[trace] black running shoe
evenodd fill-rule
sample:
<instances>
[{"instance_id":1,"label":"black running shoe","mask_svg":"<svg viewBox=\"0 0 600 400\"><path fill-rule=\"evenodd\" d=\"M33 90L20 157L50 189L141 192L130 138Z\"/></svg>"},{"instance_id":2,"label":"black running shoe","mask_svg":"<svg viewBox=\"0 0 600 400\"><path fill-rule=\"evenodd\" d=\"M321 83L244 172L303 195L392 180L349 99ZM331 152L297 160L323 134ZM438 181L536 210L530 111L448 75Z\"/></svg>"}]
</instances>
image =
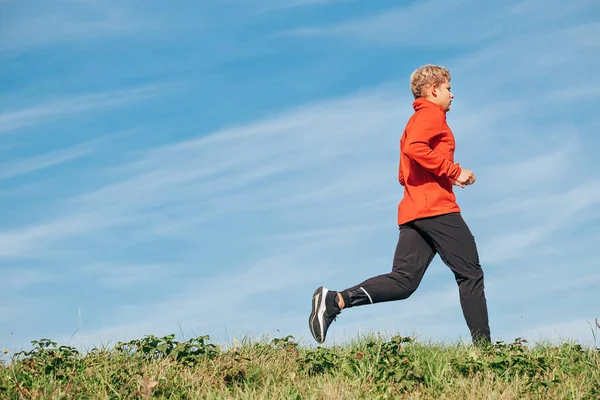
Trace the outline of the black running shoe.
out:
<instances>
[{"instance_id":1,"label":"black running shoe","mask_svg":"<svg viewBox=\"0 0 600 400\"><path fill-rule=\"evenodd\" d=\"M336 301L337 293L321 286L314 292L312 300L312 311L309 318L309 327L314 338L319 343L323 343L325 340L327 331L330 325L341 311Z\"/></svg>"}]
</instances>

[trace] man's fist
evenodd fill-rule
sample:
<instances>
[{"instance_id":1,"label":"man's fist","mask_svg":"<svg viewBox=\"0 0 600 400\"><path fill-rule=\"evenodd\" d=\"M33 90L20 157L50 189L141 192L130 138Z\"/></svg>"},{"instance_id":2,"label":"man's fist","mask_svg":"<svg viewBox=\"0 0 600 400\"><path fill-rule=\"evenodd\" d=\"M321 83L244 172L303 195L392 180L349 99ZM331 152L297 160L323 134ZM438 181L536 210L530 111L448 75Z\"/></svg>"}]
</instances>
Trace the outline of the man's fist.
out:
<instances>
[{"instance_id":1,"label":"man's fist","mask_svg":"<svg viewBox=\"0 0 600 400\"><path fill-rule=\"evenodd\" d=\"M463 168L459 176L456 180L455 183L456 185L464 188L465 186L473 184L476 180L476 178L474 174L471 170L465 169Z\"/></svg>"}]
</instances>

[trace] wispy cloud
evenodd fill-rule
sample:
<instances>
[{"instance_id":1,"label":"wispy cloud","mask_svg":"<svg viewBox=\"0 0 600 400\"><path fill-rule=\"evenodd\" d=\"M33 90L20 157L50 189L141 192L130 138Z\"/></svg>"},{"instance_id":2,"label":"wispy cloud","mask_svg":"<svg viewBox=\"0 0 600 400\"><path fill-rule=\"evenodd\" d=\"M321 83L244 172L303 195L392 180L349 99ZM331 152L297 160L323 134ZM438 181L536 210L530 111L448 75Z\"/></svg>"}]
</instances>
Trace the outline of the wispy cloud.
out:
<instances>
[{"instance_id":1,"label":"wispy cloud","mask_svg":"<svg viewBox=\"0 0 600 400\"><path fill-rule=\"evenodd\" d=\"M253 0L249 0L258 6L261 11L273 11L277 10L294 8L312 6L316 6L329 5L338 3L349 2L353 0L288 0L282 1L260 0L257 1Z\"/></svg>"},{"instance_id":2,"label":"wispy cloud","mask_svg":"<svg viewBox=\"0 0 600 400\"><path fill-rule=\"evenodd\" d=\"M519 336L527 339L531 342L535 342L555 344L562 344L566 342L576 341L581 344L591 345L595 347L599 344L598 335L598 329L595 325L595 315L579 316L573 316L572 318L560 321L548 320L542 324L537 324L524 329L518 332Z\"/></svg>"},{"instance_id":3,"label":"wispy cloud","mask_svg":"<svg viewBox=\"0 0 600 400\"><path fill-rule=\"evenodd\" d=\"M0 267L0 274L3 284L3 293L11 293L20 291L34 285L51 282L57 280L57 276L39 268L15 267Z\"/></svg>"},{"instance_id":4,"label":"wispy cloud","mask_svg":"<svg viewBox=\"0 0 600 400\"><path fill-rule=\"evenodd\" d=\"M92 111L114 108L130 103L153 97L161 93L168 89L168 85L162 84L152 85L120 90L58 98L48 100L37 105L7 112L0 114L0 132L8 132L46 122L62 118Z\"/></svg>"},{"instance_id":5,"label":"wispy cloud","mask_svg":"<svg viewBox=\"0 0 600 400\"><path fill-rule=\"evenodd\" d=\"M61 164L83 157L91 153L93 150L91 146L81 145L67 149L55 151L40 155L28 157L29 158L21 158L13 162L6 163L0 166L0 180L3 179L11 178Z\"/></svg>"},{"instance_id":6,"label":"wispy cloud","mask_svg":"<svg viewBox=\"0 0 600 400\"><path fill-rule=\"evenodd\" d=\"M92 216L68 215L62 218L39 223L26 227L16 228L0 232L0 258L4 260L36 260L47 259L48 253L44 252L48 245L62 240L78 233L84 232L93 224L97 228L102 226L101 221L87 219Z\"/></svg>"},{"instance_id":7,"label":"wispy cloud","mask_svg":"<svg viewBox=\"0 0 600 400\"><path fill-rule=\"evenodd\" d=\"M560 145L560 147L541 154L531 154L525 158L514 160L505 164L492 165L477 173L488 195L506 193L507 189L505 185L497 185L498 182L505 182L512 192L521 193L530 190L535 183L536 189L547 183L552 183L564 181L574 168L574 163L578 149L574 138ZM488 207L496 210L505 208L495 203L493 207ZM501 203L505 206L511 200L504 198ZM569 139L565 135L565 141Z\"/></svg>"},{"instance_id":8,"label":"wispy cloud","mask_svg":"<svg viewBox=\"0 0 600 400\"><path fill-rule=\"evenodd\" d=\"M276 285L265 288L260 280L273 273L275 266L286 266L285 273L291 273L306 253L306 243L317 241L324 248L340 248L361 242L366 232L361 229L365 221L376 221L392 231L396 204L401 195L394 172L397 166L398 126L402 126L411 111L409 96L398 96L399 88L394 84L342 98L325 101L296 109L244 126L226 128L198 138L139 152L133 160L115 170L107 184L67 199L57 211L57 218L27 228L5 231L0 239L0 256L7 258L28 255L47 256L74 237L95 237L105 232L115 240L125 234L129 244L162 238L176 238L205 251L196 254L212 254L203 245L209 232L202 228L218 225L228 216L241 215L237 228L260 230L262 238L288 238L287 245L296 249L295 253L270 264L269 273L245 266L246 273L240 281L252 286L252 292L240 291L227 301L243 303L245 298L275 289ZM550 197L539 197L562 211L552 222L542 218L528 228L515 233L506 230L482 237L482 258L488 264L517 257L558 229L565 220L598 202L595 186L588 183L582 186L567 186L570 191ZM528 182L553 184L566 170L557 169L553 162L558 157L563 168L568 168L582 147L571 145L544 153L535 158L490 164L482 182L502 182L505 175L515 175L515 185L506 187L503 193L507 199L491 208L494 213L509 205L539 207L537 203L518 198ZM225 284L228 278L218 276L195 283L187 295L166 300L167 305L147 304L135 310L122 306L116 319L93 335L109 332L148 333L167 323L154 320L149 310L176 305L180 312L170 317L169 327L183 320L192 325L203 311L194 292ZM487 129L485 136L465 135L457 128L457 135L466 141L460 143L461 154L468 154L482 147L477 140L492 141L504 132L484 118L472 120L471 115L493 114L506 101L502 99L494 103L474 105L467 111L453 111L452 126L470 126L474 133ZM145 281L144 264L129 266L116 262L101 278L104 285L116 286ZM523 117L530 109L518 106L512 110L515 120L514 132L532 130L533 125ZM345 278L349 281L387 270L387 264L349 272ZM279 227L262 227L260 222L274 214L280 215ZM124 322L132 312L143 317L130 324ZM88 261L101 256L102 249L90 251ZM481 209L481 217L491 219L496 215ZM108 230L127 227L127 234ZM529 180L518 172L524 169L529 172ZM346 233L338 236L332 226ZM312 258L305 265L313 265L317 259ZM554 171L549 177L544 171Z\"/></svg>"},{"instance_id":9,"label":"wispy cloud","mask_svg":"<svg viewBox=\"0 0 600 400\"><path fill-rule=\"evenodd\" d=\"M148 31L156 28L156 23L138 12L134 12L127 7L127 2L113 3L109 4L99 1L84 1L60 0L53 2L47 2L36 0L26 6L21 2L15 2L7 3L4 7L2 19L3 23L3 32L0 42L0 50L5 51L24 49L43 45L69 43L99 37L118 37L142 31Z\"/></svg>"},{"instance_id":10,"label":"wispy cloud","mask_svg":"<svg viewBox=\"0 0 600 400\"><path fill-rule=\"evenodd\" d=\"M561 20L565 20L574 15L581 15L598 7L593 1L583 1L568 5L559 1L543 4L529 1L506 7L505 3L487 4L470 0L447 2L436 0L428 0L362 17L328 26L306 27L283 32L283 36L350 38L354 41L376 43L387 45L418 46L440 46L444 45L467 46L506 36L506 27L510 25L510 37L530 31L533 25L555 23ZM422 29L425 20L432 29ZM537 16L533 20L529 17L532 13Z\"/></svg>"},{"instance_id":11,"label":"wispy cloud","mask_svg":"<svg viewBox=\"0 0 600 400\"><path fill-rule=\"evenodd\" d=\"M120 339L174 332L178 327L222 337L223 331L273 333L277 330L307 336L305 311L311 291L321 283L341 289L373 275L389 271L397 233L394 215L403 190L397 182L398 140L412 109L405 73L394 82L360 91L356 89L381 77L362 64L352 72L366 80L349 79L341 97L317 101L309 95L306 105L280 109L285 90L258 107L265 112L249 123L234 123L236 107L223 107L228 116L207 123L204 118L213 107L211 93L199 90L210 110L195 116L196 98L180 99L161 111L175 115L156 124L151 110L143 115L149 131L133 140L145 146L130 152L119 139L42 151L26 155L20 147L1 168L0 178L32 178L24 175L68 163L76 168L46 181L29 182L3 191L30 201L42 197L34 185L50 185L52 200L19 209L21 217L6 222L0 234L0 262L12 267L4 270L23 291L47 280L61 278L64 285L86 283L81 302L90 308L109 292L120 293L95 311L84 311L86 322L73 340L86 345L107 337ZM459 201L477 239L487 277L494 324L511 314L516 304L504 296L507 286L516 291L514 298L526 296L528 284L537 298L560 292L562 283L573 289L563 298L576 305L570 293L589 289L588 282L597 282L597 273L578 256L598 235L583 236L577 229L599 220L600 187L593 170L593 102L577 101L598 92L598 81L590 66L598 63L597 22L578 17L597 7L593 1L540 3L533 1L488 6L469 0L454 2L427 1L382 12L380 6L344 10L335 23L303 28L283 37L285 51L296 51L306 37L343 39L335 43L319 40L319 51L338 50L342 42L359 48L352 56L390 57L392 69L409 69L423 54L399 53L374 44L417 46L427 50L457 50L442 60L452 69L456 101L448 118L457 138L457 160L478 174L477 185L458 192ZM407 303L351 310L338 320L332 337L341 338L345 332L400 327L403 332L421 329L440 338L465 333L456 286L449 271L438 259L419 290ZM35 32L12 43L12 49L127 34L153 25L143 12L131 16L132 3L121 3L113 9L97 1L73 4L73 9L49 5L30 11L40 24L10 26L11 35L58 25L46 38ZM119 110L163 94L165 86L150 86L75 95L73 90L24 103L8 93L0 120L0 132L12 132L70 118L83 120L102 110ZM247 32L242 23L234 28L224 23L222 43L187 36L167 62L189 66L178 51L201 48L201 75L222 52L237 47L230 39ZM45 324L40 313L26 335L45 333L70 338L72 314L58 325ZM225 92L244 79L252 80L253 68L243 68L244 75L228 75L235 66L228 65L217 90ZM520 330L545 319L554 309L540 304L529 322L509 321ZM579 277L565 280L559 272L563 261L569 265L579 259ZM241 20L267 2L247 2L232 18ZM340 5L344 2L290 1L286 7L312 6ZM264 14L260 35L282 27ZM279 51L271 42L248 36L252 46ZM64 295L56 290L40 293L34 304ZM214 0L197 7L226 15ZM352 58L335 59L337 68L353 69ZM34 266L16 270L14 262L31 261ZM423 19L440 29L423 32ZM547 271L540 277L540 265L551 258ZM139 75L138 62L126 79ZM258 56L251 61L256 68L264 65ZM311 69L322 59L305 63ZM122 26L132 16L132 27ZM18 135L2 135L8 141Z\"/></svg>"},{"instance_id":12,"label":"wispy cloud","mask_svg":"<svg viewBox=\"0 0 600 400\"><path fill-rule=\"evenodd\" d=\"M510 222L506 227L503 223L496 227L496 233L482 244L483 262L491 264L497 264L518 258L526 251L530 252L534 246L549 239L577 216L584 212L591 217L595 214L594 208L600 201L600 180L588 180L577 186L568 185L564 190L557 193L540 195L531 194L525 195L520 194L510 195L504 200L500 200L490 205L468 213L474 218L495 219L503 215L522 215L520 219ZM560 177L554 181L561 182ZM534 185L539 183L532 181Z\"/></svg>"},{"instance_id":13,"label":"wispy cloud","mask_svg":"<svg viewBox=\"0 0 600 400\"><path fill-rule=\"evenodd\" d=\"M94 343L113 343L119 340L126 340L152 333L157 335L172 333L175 327L180 327L188 335L194 331L212 335L218 340L223 340L222 329L227 326L238 334L243 335L243 331L251 329L256 316L264 312L265 303L253 301L267 294L276 294L282 305L286 304L286 295L292 287L296 288L315 283L315 272L323 267L314 264L309 267L299 264L295 254L275 254L244 266L242 270L229 269L229 274L189 280L174 294L168 300L141 305L131 305L123 304L111 312L112 318L106 322L111 325L98 328L89 328L85 326L72 340L73 344L84 346ZM329 272L321 276L326 278L337 271L329 268ZM132 314L137 316L132 319Z\"/></svg>"},{"instance_id":14,"label":"wispy cloud","mask_svg":"<svg viewBox=\"0 0 600 400\"><path fill-rule=\"evenodd\" d=\"M159 282L168 276L173 279L173 271L177 269L172 266L160 264L128 264L109 262L103 262L86 265L82 268L82 272L93 277L104 286L113 289L118 289L132 287L150 282Z\"/></svg>"},{"instance_id":15,"label":"wispy cloud","mask_svg":"<svg viewBox=\"0 0 600 400\"><path fill-rule=\"evenodd\" d=\"M121 171L127 178L73 199L70 210L82 210L103 219L108 216L125 218L147 224L158 222L154 210L158 207L171 214L170 223L196 223L212 216L227 213L294 206L301 208L313 203L334 200L336 196L360 195L368 187L374 187L387 177L380 163L371 166L371 173L361 165L348 165L340 172L334 161L350 158L355 146L374 149L374 141L395 143L391 128L400 121L394 109L399 104L386 93L378 93L312 106L308 109L295 111L287 115L247 127L227 129L199 139L149 151ZM315 176L328 165L333 167L331 174ZM264 183L270 181L259 192L252 186ZM308 172L308 178L295 174L299 171ZM161 221L157 226L165 227Z\"/></svg>"},{"instance_id":16,"label":"wispy cloud","mask_svg":"<svg viewBox=\"0 0 600 400\"><path fill-rule=\"evenodd\" d=\"M394 157L383 163L379 159L344 165L344 160L351 160L355 148L373 149L379 141L381 149L396 144L393 128L401 119L395 109L399 105L392 93L378 91L351 98L328 102L295 111L283 116L246 127L227 129L202 138L142 153L139 159L119 169L122 178L90 192L67 199L57 211L59 217L30 226L4 231L0 236L0 257L41 257L72 236L97 233L109 227L132 226L139 233L132 240L147 240L158 234L171 237L185 235L191 229L226 214L296 209L295 214L316 221L312 228L322 228L335 221L358 222L361 217L349 218L344 210L350 208L355 215L358 208L373 201L373 193L381 193L390 197L397 191L382 181L394 181L394 177L385 171L393 170ZM341 206L332 213L328 206L322 210L330 215L324 220L322 211L312 215L311 206L332 204L339 201ZM329 168L330 174L320 173ZM354 200L340 202L342 198Z\"/></svg>"},{"instance_id":17,"label":"wispy cloud","mask_svg":"<svg viewBox=\"0 0 600 400\"><path fill-rule=\"evenodd\" d=\"M362 17L328 26L300 28L282 33L286 36L349 38L359 42L373 42L386 45L442 45L455 44L466 45L480 42L498 33L498 26L486 24L487 8L476 2L469 0L463 0L451 3L435 0L428 0ZM453 22L458 15L477 15L477 18L468 18L468 26L455 26ZM424 19L437 29L421 29ZM479 35L471 35L467 33L477 29ZM451 34L439 35L438 32L447 31Z\"/></svg>"}]
</instances>

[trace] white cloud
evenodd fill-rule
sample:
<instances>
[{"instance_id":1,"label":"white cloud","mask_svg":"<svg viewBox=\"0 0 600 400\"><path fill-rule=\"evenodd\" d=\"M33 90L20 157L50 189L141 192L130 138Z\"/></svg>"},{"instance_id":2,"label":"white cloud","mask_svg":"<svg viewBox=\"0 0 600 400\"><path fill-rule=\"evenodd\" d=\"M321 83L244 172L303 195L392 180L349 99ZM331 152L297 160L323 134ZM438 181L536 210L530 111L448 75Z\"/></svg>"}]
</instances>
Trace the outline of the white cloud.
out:
<instances>
[{"instance_id":1,"label":"white cloud","mask_svg":"<svg viewBox=\"0 0 600 400\"><path fill-rule=\"evenodd\" d=\"M600 94L600 82L589 82L583 86L574 87L570 87L558 90L552 93L544 98L551 101L558 101L562 102L573 101L578 101L586 97L591 96L595 96Z\"/></svg>"},{"instance_id":2,"label":"white cloud","mask_svg":"<svg viewBox=\"0 0 600 400\"><path fill-rule=\"evenodd\" d=\"M15 2L5 5L3 12L3 32L0 42L0 50L7 52L45 45L68 43L100 37L120 37L143 31L149 31L157 28L156 23L141 14L128 8L126 2L108 3L97 1L83 1L60 0L52 2L36 1L31 2L26 6L20 2Z\"/></svg>"},{"instance_id":3,"label":"white cloud","mask_svg":"<svg viewBox=\"0 0 600 400\"><path fill-rule=\"evenodd\" d=\"M98 282L104 286L111 289L117 289L128 288L154 282L159 282L164 278L175 279L176 266L161 264L155 264L107 262L101 262L82 266L80 272L85 276L91 276Z\"/></svg>"},{"instance_id":4,"label":"white cloud","mask_svg":"<svg viewBox=\"0 0 600 400\"><path fill-rule=\"evenodd\" d=\"M538 189L544 182L551 182L564 181L573 169L572 161L576 156L578 149L574 142L565 142L558 148L546 153L537 155L533 154L526 158L509 162L510 163L493 166L484 171L481 175L482 181L487 183L486 190L505 193L508 186L512 191L519 192L523 189L528 188L534 183ZM496 182L505 182L505 185L498 186Z\"/></svg>"},{"instance_id":5,"label":"white cloud","mask_svg":"<svg viewBox=\"0 0 600 400\"><path fill-rule=\"evenodd\" d=\"M150 98L165 92L168 87L167 85L156 84L128 89L89 94L58 98L46 101L37 105L21 109L5 112L0 115L0 132L8 132L58 119L93 111L115 108L127 104Z\"/></svg>"},{"instance_id":6,"label":"white cloud","mask_svg":"<svg viewBox=\"0 0 600 400\"><path fill-rule=\"evenodd\" d=\"M214 132L199 132L195 139L132 154L132 161L112 169L107 180L58 204L47 219L33 220L29 225L0 231L0 258L8 259L59 257L66 270L74 271L73 253L65 247L75 241L91 241L97 246L78 250L77 264L102 260L107 248L134 246L144 241L171 240L183 248L180 255L206 274L179 269L171 263L155 260L148 267L144 262L105 261L78 272L111 289L146 285L168 267L169 274L190 275L180 293L160 293L163 297L108 309L103 323L95 316L74 339L79 343L96 343L99 337L137 337L155 332L171 333L178 324L204 331L218 332L224 316L240 331L262 322L266 330L281 326L306 333L305 324L264 310L275 302L260 297L273 292L282 303L289 298L296 301L322 279L343 283L388 270L393 248L381 256L379 244L395 241L395 210L402 191L396 180L399 136L412 108L404 79L402 85L391 85L295 109L243 126L228 127ZM480 52L457 56L452 69L460 92L449 120L459 141L457 151L478 174L477 186L459 193L466 212L477 222L483 264L507 265L506 261L520 262L557 243L556 236L567 223L577 227L582 214L596 216L593 206L600 202L600 187L591 170L580 169L580 157L589 150L581 126L586 121L555 118L551 130L545 111L557 109L568 114L576 97L568 90L594 94L598 82L587 85L588 74L574 74L562 80L565 69L583 70L594 57L595 42L585 37L598 31L594 24L534 32L521 23L511 35L499 35ZM342 326L347 328L392 326L411 327L429 322L445 333L464 332L465 325L451 326L443 311L460 315L457 288L429 290L427 286L406 303L351 311ZM360 34L374 42L384 35L394 43L412 44L414 30L403 36L402 30L420 22L418 17L430 12L454 25L453 16L471 2L446 3L438 10L436 2L426 2L412 8L313 32L349 36ZM117 106L158 93L153 89L120 93L111 92L51 102L0 116L1 129L12 130L83 112ZM237 251L245 244L255 261L232 261L210 246L219 234ZM40 157L35 164L13 164L12 174L27 171L26 165L41 167L68 159L69 152ZM456 43L478 26L473 26L437 43ZM530 18L522 9L508 9L499 17ZM595 276L587 270L582 278L568 283L576 290ZM560 279L550 276L538 290L555 290ZM523 288L536 278L531 269L523 268ZM404 313L393 321L383 314L396 306ZM537 15L543 21L556 21L559 15ZM476 24L489 24L492 8ZM494 25L482 37L487 40L497 33ZM592 4L577 2L577 13ZM359 319L372 314L382 315L381 319ZM508 285L504 277L490 285ZM569 141L553 142L549 138L566 137ZM497 292L489 297L503 304ZM574 249L572 242L561 242L562 246ZM294 319L301 308L294 302ZM526 3L537 10L541 3ZM530 90L528 97L515 95ZM409 25L395 27L405 19Z\"/></svg>"},{"instance_id":7,"label":"white cloud","mask_svg":"<svg viewBox=\"0 0 600 400\"><path fill-rule=\"evenodd\" d=\"M531 343L538 343L560 344L575 341L580 344L597 347L600 342L600 330L595 325L595 320L596 316L592 315L586 316L574 316L567 320L547 322L542 324L532 325L518 332L519 336L526 339Z\"/></svg>"},{"instance_id":8,"label":"white cloud","mask_svg":"<svg viewBox=\"0 0 600 400\"><path fill-rule=\"evenodd\" d=\"M71 343L80 346L124 340L128 340L150 334L160 335L173 333L177 326L186 332L193 331L215 334L222 333L223 325L235 325L238 332L246 328L250 329L256 321L255 317L263 312L264 304L254 301L254 297L269 293L274 294L275 300L269 300L270 305L275 301L285 306L290 288L297 289L316 282L317 272L321 278L326 278L336 272L333 268L324 273L323 266L314 264L309 266L299 263L298 253L289 252L285 254L274 254L269 257L244 266L240 270L230 267L228 273L204 278L187 280L178 293L174 293L165 301L141 305L122 305L112 311L108 325L89 329L84 325L80 332L75 335Z\"/></svg>"},{"instance_id":9,"label":"white cloud","mask_svg":"<svg viewBox=\"0 0 600 400\"><path fill-rule=\"evenodd\" d=\"M394 107L399 104L385 92L376 92L314 106L248 127L224 130L200 139L149 151L131 164L119 169L125 178L93 191L67 200L65 222L62 217L22 231L16 230L5 236L6 242L30 243L42 247L45 241L35 232L47 232L45 226L63 226L54 232L53 239L62 239L63 235L81 234L112 223L127 223L145 227L140 234L165 230L171 234L221 214L260 209L296 207L302 212L307 206L355 196L353 201L345 201L335 214L343 219L343 209L375 200L370 190L395 192L399 189L385 185L385 181L395 182L394 174L389 172L395 161L395 157L382 164L380 160L364 159L362 163L344 164L345 160L350 160L357 146L366 151L375 151L375 142L382 149L397 144L393 128L401 119ZM2 254L16 254L9 245ZM254 190L256 184L264 184L261 190ZM170 215L169 221L164 221L163 215ZM161 215L154 212L158 207L162 210ZM322 174L328 167L330 174Z\"/></svg>"},{"instance_id":10,"label":"white cloud","mask_svg":"<svg viewBox=\"0 0 600 400\"><path fill-rule=\"evenodd\" d=\"M47 271L38 268L18 267L0 267L0 276L3 283L2 289L4 293L10 293L22 290L33 285L55 281L57 278L56 274L52 274Z\"/></svg>"},{"instance_id":11,"label":"white cloud","mask_svg":"<svg viewBox=\"0 0 600 400\"><path fill-rule=\"evenodd\" d=\"M599 181L595 180L590 180L576 186L568 187L566 184L562 191L557 191L551 194L531 194L524 196L519 195L512 197L508 197L488 205L484 205L475 210L470 212L471 216L480 218L493 217L504 214L513 214L532 215L539 218L542 221L547 221L546 217L550 215L559 219L566 218L579 211L594 204L600 200L600 192ZM537 185L537 180L531 183ZM561 181L560 176L557 180Z\"/></svg>"},{"instance_id":12,"label":"white cloud","mask_svg":"<svg viewBox=\"0 0 600 400\"><path fill-rule=\"evenodd\" d=\"M347 38L359 43L375 43L384 45L421 46L442 46L449 45L464 46L481 43L493 39L501 39L506 36L519 36L523 33L530 32L535 28L545 27L552 23L553 28L574 15L583 15L597 8L597 3L589 0L569 4L555 0L543 3L529 1L517 3L484 3L468 0L449 2L438 0L429 0L415 3L408 6L393 9L327 26L300 28L282 33L286 36ZM423 29L424 24L431 28Z\"/></svg>"},{"instance_id":13,"label":"white cloud","mask_svg":"<svg viewBox=\"0 0 600 400\"><path fill-rule=\"evenodd\" d=\"M261 0L256 1L254 0L250 0L250 2L255 4L262 12L269 11L278 11L276 10L313 6L318 6L329 5L339 3L348 2L352 0L287 0L283 1Z\"/></svg>"},{"instance_id":14,"label":"white cloud","mask_svg":"<svg viewBox=\"0 0 600 400\"><path fill-rule=\"evenodd\" d=\"M378 14L338 24L333 26L310 28L302 28L283 33L286 35L309 36L322 37L349 37L362 42L375 42L385 44L409 44L414 42L414 34L417 28L421 27L425 19L442 30L448 29L453 17L449 14L459 11L466 11L461 6L466 4L475 7L474 3L467 0L451 3L433 0L413 4L409 6L385 11ZM486 27L479 22L480 32L479 36L433 35L436 31L419 29L419 45L433 44L434 39L436 44L441 44L440 39L445 43L459 41L463 45L465 40L479 41L487 36ZM477 23L478 19L472 19L473 23Z\"/></svg>"},{"instance_id":15,"label":"white cloud","mask_svg":"<svg viewBox=\"0 0 600 400\"><path fill-rule=\"evenodd\" d=\"M521 197L509 198L482 210L474 212L474 216L485 216L492 220L498 220L497 216L509 214L523 217L510 222L511 231L492 235L481 247L482 263L496 264L515 259L534 246L550 238L578 215L585 211L589 212L589 208L600 202L600 181L593 180L559 193L537 197Z\"/></svg>"},{"instance_id":16,"label":"white cloud","mask_svg":"<svg viewBox=\"0 0 600 400\"><path fill-rule=\"evenodd\" d=\"M365 220L373 227L394 225L396 204L400 197L400 188L396 182L398 127L403 125L410 112L410 98L399 96L396 86L385 86L375 90L294 110L247 126L227 128L196 139L139 153L137 158L115 170L114 180L106 185L66 200L63 208L57 210L57 218L30 227L3 232L0 238L0 257L44 257L61 249L72 238L91 237L105 230L116 243L122 235L118 230L106 230L120 226L134 227L135 236L126 232L128 242L155 239L157 235L185 238L192 247L200 246L210 224L233 215L260 216L260 210L280 214L281 228L271 228L257 237L270 242L280 234L279 241L296 250L285 258L269 262L268 269L248 266L239 267L248 272L238 276L230 266L220 266L235 278L223 275L192 283L189 290L164 302L133 307L120 307L107 325L78 337L79 342L107 335L141 335L156 331L170 331L182 320L189 326L203 326L199 320L217 318L203 302L207 295L224 296L210 291L225 287L236 295L221 300L240 305L255 295L303 281L293 273L296 267L307 274L306 265L314 265L316 258L309 258L306 263L298 262L306 254L313 254L306 243L318 242L322 248L337 248L366 241ZM489 239L481 251L487 262L515 257L551 233L567 218L598 201L595 186L589 183L553 197L539 198L562 211L549 227L546 220L518 233L507 231ZM534 159L507 164L500 160L490 167L490 176L517 172L523 168L533 172L529 182L551 182L542 170L552 167L552 156L558 156L564 166L582 149L574 146L553 150ZM110 286L144 281L143 264L123 269L118 262L100 278ZM479 110L494 110L494 104L485 104L454 116L452 123L460 126L471 125L474 131L489 120L473 120L470 116L479 114ZM493 206L492 211L521 206L539 207L538 203L512 196L508 186L505 200ZM383 270L373 264L359 273L354 269L352 277ZM464 154L477 150L467 142L459 145ZM495 216L482 209L481 216L494 220ZM527 109L515 107L514 114L527 113ZM489 131L483 140L494 138L494 131ZM424 313L422 301L414 313ZM132 314L139 317L127 324ZM267 277L268 287L260 280ZM98 257L92 250L88 257Z\"/></svg>"},{"instance_id":17,"label":"white cloud","mask_svg":"<svg viewBox=\"0 0 600 400\"><path fill-rule=\"evenodd\" d=\"M65 216L57 219L39 223L26 227L9 229L0 233L0 258L6 260L13 260L24 259L37 260L46 259L51 251L48 252L48 247L59 242L60 248L65 244L61 240L86 231L92 226L97 229L113 222L96 218L92 214L88 215L78 215L74 214Z\"/></svg>"},{"instance_id":18,"label":"white cloud","mask_svg":"<svg viewBox=\"0 0 600 400\"><path fill-rule=\"evenodd\" d=\"M29 158L21 158L13 162L5 163L5 165L0 166L0 180L14 177L40 170L61 164L83 157L89 154L93 151L89 146L81 145L66 149L55 151L40 155L28 157Z\"/></svg>"}]
</instances>

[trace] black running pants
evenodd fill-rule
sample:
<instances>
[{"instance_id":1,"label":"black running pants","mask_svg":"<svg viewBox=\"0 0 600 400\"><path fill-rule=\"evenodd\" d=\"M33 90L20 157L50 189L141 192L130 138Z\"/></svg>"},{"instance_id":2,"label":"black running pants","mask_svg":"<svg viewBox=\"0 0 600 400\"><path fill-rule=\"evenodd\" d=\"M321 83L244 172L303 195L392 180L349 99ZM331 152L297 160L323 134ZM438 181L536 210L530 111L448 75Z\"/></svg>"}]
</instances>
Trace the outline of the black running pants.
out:
<instances>
[{"instance_id":1,"label":"black running pants","mask_svg":"<svg viewBox=\"0 0 600 400\"><path fill-rule=\"evenodd\" d=\"M345 308L366 304L371 304L406 299L418 288L424 274L435 255L439 254L442 260L453 272L459 289L460 301L464 317L469 328L474 342L491 342L486 299L484 292L484 274L480 264L474 237L459 212L442 215L420 219L401 225L391 272L371 278L355 286L340 292L345 302Z\"/></svg>"}]
</instances>

